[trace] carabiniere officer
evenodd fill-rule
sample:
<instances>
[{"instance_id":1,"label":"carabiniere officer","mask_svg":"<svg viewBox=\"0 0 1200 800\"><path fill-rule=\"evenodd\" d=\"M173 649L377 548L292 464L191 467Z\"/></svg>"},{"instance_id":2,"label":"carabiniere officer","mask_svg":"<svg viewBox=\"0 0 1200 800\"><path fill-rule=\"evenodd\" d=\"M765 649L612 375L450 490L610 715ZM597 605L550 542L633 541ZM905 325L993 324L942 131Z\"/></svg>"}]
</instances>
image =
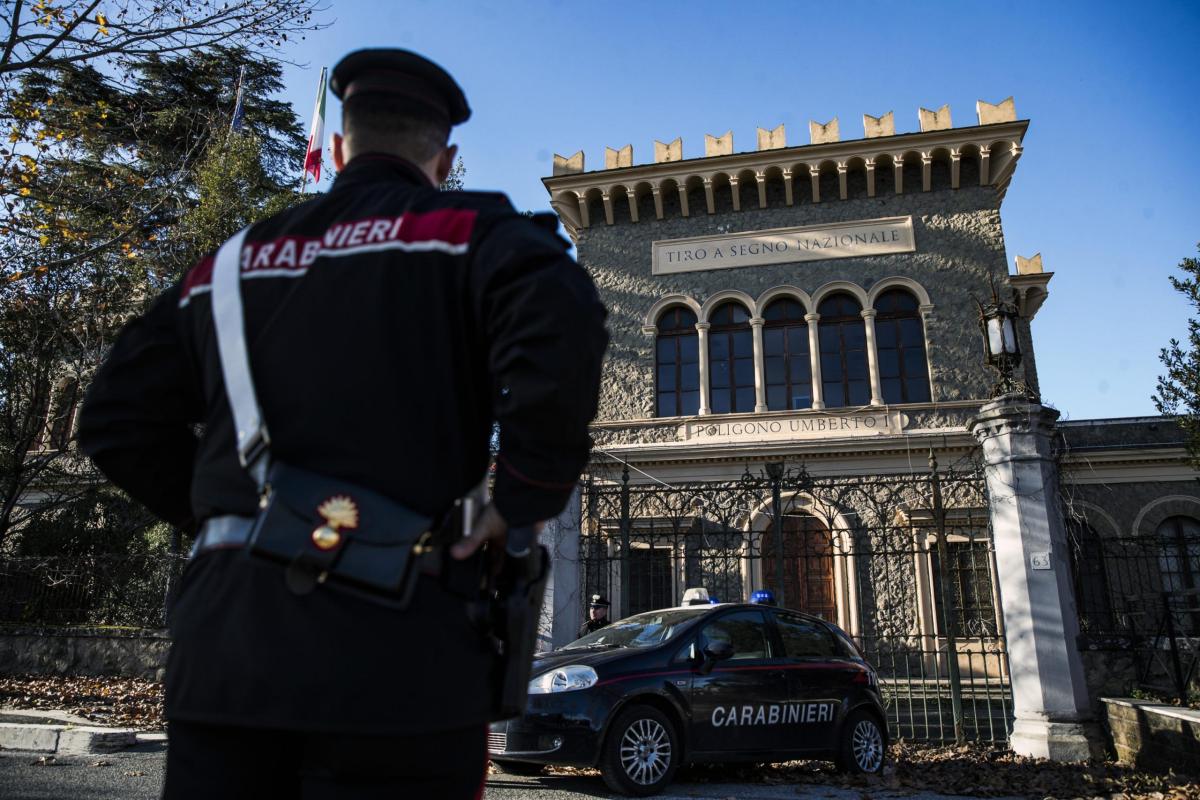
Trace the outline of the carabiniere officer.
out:
<instances>
[{"instance_id":1,"label":"carabiniere officer","mask_svg":"<svg viewBox=\"0 0 1200 800\"><path fill-rule=\"evenodd\" d=\"M605 314L588 274L572 260L551 219L519 215L503 194L438 191L456 157L448 133L471 115L466 98L451 76L431 61L404 50L362 50L346 56L332 71L331 90L342 102L342 133L332 140L337 177L329 192L251 226L242 251L241 285L249 356L274 458L372 489L424 515L441 519L486 473L493 420L501 427L493 496L470 538L444 543L447 568L439 577L421 576L408 610L400 611L321 587L300 596L287 588L283 566L248 557L242 545L206 535L206 519L256 514L256 486L235 457L235 436L210 314L213 255L202 260L125 329L91 385L80 419L80 446L114 483L171 524L200 533L172 610L166 701L169 741L164 797L476 797L485 775L490 652L468 618L466 599L450 589L456 568L470 574L482 542L560 513L588 456L587 426L596 410Z\"/></svg>"}]
</instances>

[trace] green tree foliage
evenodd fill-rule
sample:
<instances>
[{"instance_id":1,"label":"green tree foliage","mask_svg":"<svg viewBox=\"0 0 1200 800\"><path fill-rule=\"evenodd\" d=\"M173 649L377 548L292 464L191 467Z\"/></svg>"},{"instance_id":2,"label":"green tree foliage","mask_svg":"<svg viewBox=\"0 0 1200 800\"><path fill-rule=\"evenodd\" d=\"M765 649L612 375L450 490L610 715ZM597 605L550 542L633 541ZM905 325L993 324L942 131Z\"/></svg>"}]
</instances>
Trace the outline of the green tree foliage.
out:
<instances>
[{"instance_id":1,"label":"green tree foliage","mask_svg":"<svg viewBox=\"0 0 1200 800\"><path fill-rule=\"evenodd\" d=\"M0 547L13 529L47 538L46 525L83 533L93 528L97 519L124 519L123 514L97 514L96 508L114 502L69 441L75 410L90 377L121 326L201 256L246 223L298 200L289 187L303 159L305 140L299 123L288 107L270 97L280 88L280 65L244 50L217 49L208 52L151 56L129 65L130 80L119 83L90 65L69 63L50 71L27 71L16 92L0 100L9 127L7 147L0 151L0 371ZM243 134L228 132L239 69L246 64Z\"/></svg>"},{"instance_id":2,"label":"green tree foliage","mask_svg":"<svg viewBox=\"0 0 1200 800\"><path fill-rule=\"evenodd\" d=\"M461 190L464 189L465 171L465 166L460 156L455 162L446 179L441 185L441 189L447 191Z\"/></svg>"},{"instance_id":3,"label":"green tree foliage","mask_svg":"<svg viewBox=\"0 0 1200 800\"><path fill-rule=\"evenodd\" d=\"M1183 427L1193 463L1200 466L1200 258L1184 258L1179 265L1184 277L1170 276L1170 281L1174 289L1185 296L1192 308L1192 315L1188 321L1188 332L1185 344L1174 338L1160 353L1160 359L1166 371L1158 380L1154 402L1160 414L1179 415L1180 423Z\"/></svg>"},{"instance_id":4,"label":"green tree foliage","mask_svg":"<svg viewBox=\"0 0 1200 800\"><path fill-rule=\"evenodd\" d=\"M0 93L9 90L8 80L32 70L49 70L69 65L120 67L132 61L169 53L197 52L217 47L246 47L261 51L277 48L294 36L303 39L305 32L323 27L312 19L319 6L307 0L79 0L8 0L0 6Z\"/></svg>"}]
</instances>

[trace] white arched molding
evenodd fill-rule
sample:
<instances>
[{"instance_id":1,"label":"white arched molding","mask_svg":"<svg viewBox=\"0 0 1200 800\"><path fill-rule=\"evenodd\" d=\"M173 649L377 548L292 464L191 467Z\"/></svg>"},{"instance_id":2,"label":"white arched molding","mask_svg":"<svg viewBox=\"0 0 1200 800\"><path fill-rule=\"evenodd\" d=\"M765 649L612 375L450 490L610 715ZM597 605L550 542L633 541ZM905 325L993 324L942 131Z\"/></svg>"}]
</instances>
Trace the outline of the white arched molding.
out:
<instances>
[{"instance_id":1,"label":"white arched molding","mask_svg":"<svg viewBox=\"0 0 1200 800\"><path fill-rule=\"evenodd\" d=\"M1071 498L1066 504L1073 510L1082 511L1081 517L1096 533L1101 539L1121 536L1120 528L1116 521L1107 511L1092 503ZM1106 532L1102 532L1096 522L1103 521Z\"/></svg>"},{"instance_id":2,"label":"white arched molding","mask_svg":"<svg viewBox=\"0 0 1200 800\"><path fill-rule=\"evenodd\" d=\"M920 306L928 306L932 311L933 305L927 292L922 285L913 279L901 276L889 276L876 282L867 293L867 302L864 303L864 307L874 308L876 301L881 294L889 290L898 288L907 290L915 296Z\"/></svg>"},{"instance_id":3,"label":"white arched molding","mask_svg":"<svg viewBox=\"0 0 1200 800\"><path fill-rule=\"evenodd\" d=\"M1200 497L1185 495L1168 495L1156 499L1145 505L1139 512L1133 523L1130 533L1134 536L1154 536L1158 527L1166 518L1179 515L1191 516L1200 521Z\"/></svg>"},{"instance_id":4,"label":"white arched molding","mask_svg":"<svg viewBox=\"0 0 1200 800\"><path fill-rule=\"evenodd\" d=\"M850 294L857 299L863 309L869 307L867 292L858 285L849 281L838 280L824 284L813 293L811 311L816 312L821 302L827 297L833 294L842 292Z\"/></svg>"},{"instance_id":5,"label":"white arched molding","mask_svg":"<svg viewBox=\"0 0 1200 800\"><path fill-rule=\"evenodd\" d=\"M790 285L780 285L766 290L760 294L754 306L753 316L763 317L766 307L773 301L781 297L787 297L801 302L806 313L814 310L810 296L805 292L797 287Z\"/></svg>"},{"instance_id":6,"label":"white arched molding","mask_svg":"<svg viewBox=\"0 0 1200 800\"><path fill-rule=\"evenodd\" d=\"M699 321L701 314L701 306L696 300L686 295L676 293L663 296L651 306L644 319L643 332L649 335L657 335L657 321L665 311L675 306L685 306L695 314Z\"/></svg>"},{"instance_id":7,"label":"white arched molding","mask_svg":"<svg viewBox=\"0 0 1200 800\"><path fill-rule=\"evenodd\" d=\"M711 314L719 305L731 300L739 302L745 309L750 316L755 316L755 301L745 292L738 290L723 290L712 295L701 305L698 321L708 323Z\"/></svg>"},{"instance_id":8,"label":"white arched molding","mask_svg":"<svg viewBox=\"0 0 1200 800\"><path fill-rule=\"evenodd\" d=\"M852 636L859 636L861 632L859 625L856 555L853 545L853 527L849 521L857 516L831 503L815 501L812 496L801 492L786 492L781 495L783 514L808 514L825 526L831 538L837 620L831 620ZM746 532L747 537L746 550L751 553L757 553L757 557L746 559L743 566L743 578L745 585L761 587L765 585L762 569L763 543L761 539L772 522L772 506L770 497L765 497L756 508L751 509ZM785 598L792 608L797 608L794 599Z\"/></svg>"}]
</instances>

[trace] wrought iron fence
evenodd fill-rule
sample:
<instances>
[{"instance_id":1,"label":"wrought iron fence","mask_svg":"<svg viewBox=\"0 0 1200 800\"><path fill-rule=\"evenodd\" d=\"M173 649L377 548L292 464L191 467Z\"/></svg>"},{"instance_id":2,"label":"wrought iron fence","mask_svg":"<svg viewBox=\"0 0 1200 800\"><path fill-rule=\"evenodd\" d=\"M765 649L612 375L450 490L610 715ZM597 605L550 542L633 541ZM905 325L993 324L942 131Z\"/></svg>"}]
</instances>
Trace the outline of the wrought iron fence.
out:
<instances>
[{"instance_id":1,"label":"wrought iron fence","mask_svg":"<svg viewBox=\"0 0 1200 800\"><path fill-rule=\"evenodd\" d=\"M890 476L816 477L801 466L772 465L756 475L748 471L738 480L668 485L629 473L590 476L583 487L580 568L584 593L609 595L614 618L679 603L685 588L702 587L719 600L744 600L756 589L772 589L780 605L812 613L837 623L855 638L880 674L888 702L889 722L893 736L926 741L1007 741L1012 707L984 479L977 471Z\"/></svg>"},{"instance_id":2,"label":"wrought iron fence","mask_svg":"<svg viewBox=\"0 0 1200 800\"><path fill-rule=\"evenodd\" d=\"M1184 703L1200 689L1196 657L1200 649L1200 528L1166 523L1152 536L1100 537L1082 520L1068 519L1068 528L1073 576L1080 627L1080 649L1123 654L1132 659L1126 678L1127 688L1140 688L1176 696Z\"/></svg>"},{"instance_id":3,"label":"wrought iron fence","mask_svg":"<svg viewBox=\"0 0 1200 800\"><path fill-rule=\"evenodd\" d=\"M183 567L184 559L178 556L159 555L0 557L0 628L68 628L91 627L164 628L166 599Z\"/></svg>"}]
</instances>

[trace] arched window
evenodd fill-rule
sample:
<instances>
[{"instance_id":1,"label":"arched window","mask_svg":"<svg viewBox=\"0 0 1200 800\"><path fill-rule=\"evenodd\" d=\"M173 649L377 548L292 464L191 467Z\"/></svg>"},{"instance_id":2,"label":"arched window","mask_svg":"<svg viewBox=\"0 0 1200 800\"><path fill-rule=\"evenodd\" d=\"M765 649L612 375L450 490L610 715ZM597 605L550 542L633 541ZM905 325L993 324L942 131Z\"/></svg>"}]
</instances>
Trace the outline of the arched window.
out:
<instances>
[{"instance_id":1,"label":"arched window","mask_svg":"<svg viewBox=\"0 0 1200 800\"><path fill-rule=\"evenodd\" d=\"M1157 527L1156 534L1159 545L1159 565L1163 592L1173 593L1200 588L1200 522L1190 517L1174 516L1166 519ZM1194 635L1200 631L1200 598L1195 595L1174 594L1171 598L1172 608L1178 612L1186 611L1191 613L1177 613L1174 620L1178 628L1188 635Z\"/></svg>"},{"instance_id":2,"label":"arched window","mask_svg":"<svg viewBox=\"0 0 1200 800\"><path fill-rule=\"evenodd\" d=\"M770 303L764 311L763 349L767 407L771 411L810 408L812 404L811 366L808 327L803 306L796 299L780 298Z\"/></svg>"},{"instance_id":3,"label":"arched window","mask_svg":"<svg viewBox=\"0 0 1200 800\"><path fill-rule=\"evenodd\" d=\"M1078 613L1083 633L1101 633L1114 631L1115 625L1102 539L1086 521L1071 516L1067 521L1068 540Z\"/></svg>"},{"instance_id":4,"label":"arched window","mask_svg":"<svg viewBox=\"0 0 1200 800\"><path fill-rule=\"evenodd\" d=\"M874 304L877 312L875 328L882 398L885 403L905 403L926 402L930 401L930 392L923 325L919 312L917 300L907 291L897 289L883 292Z\"/></svg>"},{"instance_id":5,"label":"arched window","mask_svg":"<svg viewBox=\"0 0 1200 800\"><path fill-rule=\"evenodd\" d=\"M822 301L818 309L820 315L819 330L823 397L826 407L865 406L870 402L870 392L864 323L860 305L850 294L834 294Z\"/></svg>"},{"instance_id":6,"label":"arched window","mask_svg":"<svg viewBox=\"0 0 1200 800\"><path fill-rule=\"evenodd\" d=\"M678 306L666 310L659 318L657 324L658 334L656 344L656 402L657 416L662 417L698 414L700 401L698 344L695 313L685 307Z\"/></svg>"},{"instance_id":7,"label":"arched window","mask_svg":"<svg viewBox=\"0 0 1200 800\"><path fill-rule=\"evenodd\" d=\"M709 369L712 413L753 412L755 405L753 339L747 310L735 301L718 306L710 318L711 327L709 333Z\"/></svg>"}]
</instances>

